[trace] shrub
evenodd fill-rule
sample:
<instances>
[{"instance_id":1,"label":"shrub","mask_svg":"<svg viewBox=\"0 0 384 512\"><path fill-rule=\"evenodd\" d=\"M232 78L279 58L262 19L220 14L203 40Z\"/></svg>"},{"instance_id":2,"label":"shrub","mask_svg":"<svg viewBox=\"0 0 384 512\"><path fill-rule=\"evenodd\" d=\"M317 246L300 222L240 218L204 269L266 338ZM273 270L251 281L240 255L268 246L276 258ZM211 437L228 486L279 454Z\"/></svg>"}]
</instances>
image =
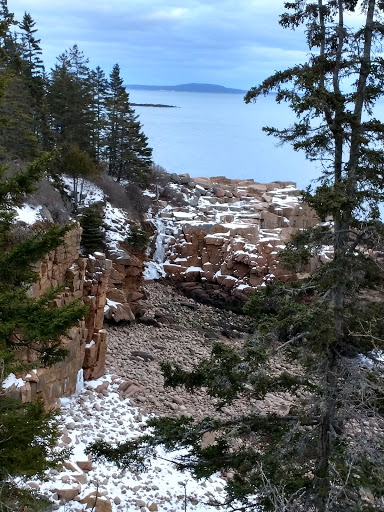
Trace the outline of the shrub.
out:
<instances>
[{"instance_id":1,"label":"shrub","mask_svg":"<svg viewBox=\"0 0 384 512\"><path fill-rule=\"evenodd\" d=\"M150 235L148 232L142 229L137 226L131 226L131 231L125 240L125 242L132 250L136 251L140 251L144 249L148 246Z\"/></svg>"},{"instance_id":2,"label":"shrub","mask_svg":"<svg viewBox=\"0 0 384 512\"><path fill-rule=\"evenodd\" d=\"M168 183L172 182L172 177L162 166L155 164L153 164L152 169L152 183L156 186L157 186L161 189L163 189Z\"/></svg>"},{"instance_id":3,"label":"shrub","mask_svg":"<svg viewBox=\"0 0 384 512\"><path fill-rule=\"evenodd\" d=\"M143 219L143 215L148 209L151 203L149 198L143 194L142 189L135 184L131 183L125 186L117 182L112 178L104 173L103 173L97 184L103 191L106 197L112 206L123 209L128 212L130 218L135 222L139 222Z\"/></svg>"}]
</instances>

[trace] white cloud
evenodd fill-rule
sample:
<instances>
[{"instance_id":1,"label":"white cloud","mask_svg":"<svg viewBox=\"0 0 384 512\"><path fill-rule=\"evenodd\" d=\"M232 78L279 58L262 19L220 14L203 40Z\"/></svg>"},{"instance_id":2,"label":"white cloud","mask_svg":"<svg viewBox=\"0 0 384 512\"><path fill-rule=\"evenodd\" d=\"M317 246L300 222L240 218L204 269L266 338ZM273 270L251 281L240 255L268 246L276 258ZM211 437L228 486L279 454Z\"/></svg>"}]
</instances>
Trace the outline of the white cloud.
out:
<instances>
[{"instance_id":1,"label":"white cloud","mask_svg":"<svg viewBox=\"0 0 384 512\"><path fill-rule=\"evenodd\" d=\"M189 9L183 8L171 8L173 9L165 10L161 10L150 14L149 18L161 20L174 19L178 19L188 17L189 13Z\"/></svg>"},{"instance_id":2,"label":"white cloud","mask_svg":"<svg viewBox=\"0 0 384 512\"><path fill-rule=\"evenodd\" d=\"M258 82L279 67L282 60L279 48L284 48L285 58L293 59L306 45L299 33L284 31L278 26L278 14L282 6L282 0L183 0L182 6L180 0L88 0L9 0L9 8L16 13L16 18L20 20L24 11L30 12L35 21L44 51L44 58L48 69L53 66L56 56L75 43L89 56L91 66L99 65L108 73L116 61L120 63L126 83L150 83L167 84L175 82L202 81L220 82L224 85L245 88L250 83Z\"/></svg>"}]
</instances>

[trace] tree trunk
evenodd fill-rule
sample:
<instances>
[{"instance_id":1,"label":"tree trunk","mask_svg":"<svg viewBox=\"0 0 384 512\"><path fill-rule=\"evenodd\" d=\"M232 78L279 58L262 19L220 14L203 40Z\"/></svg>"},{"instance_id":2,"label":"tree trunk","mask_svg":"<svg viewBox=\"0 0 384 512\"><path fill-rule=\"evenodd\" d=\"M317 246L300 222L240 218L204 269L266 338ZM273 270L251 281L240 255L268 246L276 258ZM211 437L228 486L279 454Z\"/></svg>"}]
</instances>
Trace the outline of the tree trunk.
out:
<instances>
[{"instance_id":1,"label":"tree trunk","mask_svg":"<svg viewBox=\"0 0 384 512\"><path fill-rule=\"evenodd\" d=\"M364 30L365 34L363 54L361 60L359 76L356 94L354 113L355 118L351 133L351 143L348 173L348 177L350 184L348 193L353 195L355 191L356 174L361 144L361 122L363 107L365 96L367 79L370 71L371 61L371 54L374 19L374 13L376 0L368 0L366 19Z\"/></svg>"},{"instance_id":2,"label":"tree trunk","mask_svg":"<svg viewBox=\"0 0 384 512\"><path fill-rule=\"evenodd\" d=\"M317 457L315 471L314 487L315 491L315 507L318 512L327 512L329 507L330 495L332 484L330 472L330 459L332 454L332 450L336 409L337 385L336 368L336 356L332 347L329 347L326 354L326 361L324 389L325 395L318 427Z\"/></svg>"}]
</instances>

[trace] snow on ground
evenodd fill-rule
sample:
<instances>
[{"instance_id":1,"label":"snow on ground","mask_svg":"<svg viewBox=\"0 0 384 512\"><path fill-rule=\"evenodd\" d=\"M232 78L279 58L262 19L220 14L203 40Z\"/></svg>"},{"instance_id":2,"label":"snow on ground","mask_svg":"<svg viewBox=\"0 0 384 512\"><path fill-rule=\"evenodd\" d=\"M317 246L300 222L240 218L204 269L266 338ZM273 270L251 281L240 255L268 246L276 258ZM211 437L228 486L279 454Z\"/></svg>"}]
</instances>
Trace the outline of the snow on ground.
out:
<instances>
[{"instance_id":1,"label":"snow on ground","mask_svg":"<svg viewBox=\"0 0 384 512\"><path fill-rule=\"evenodd\" d=\"M112 307L116 307L122 303L114 301L113 301L107 298L106 299L106 305L104 307L104 313L105 313Z\"/></svg>"},{"instance_id":2,"label":"snow on ground","mask_svg":"<svg viewBox=\"0 0 384 512\"><path fill-rule=\"evenodd\" d=\"M86 207L93 203L98 202L104 202L104 193L98 186L91 182L87 180L82 178L78 178L78 192L82 196L78 198L79 203L82 207ZM69 176L63 175L62 179L65 188L69 194L73 193L74 186L73 179Z\"/></svg>"},{"instance_id":3,"label":"snow on ground","mask_svg":"<svg viewBox=\"0 0 384 512\"><path fill-rule=\"evenodd\" d=\"M103 221L105 225L106 231L106 237L107 243L110 248L114 247L118 247L118 243L126 239L130 232L130 225L128 221L128 214L123 210L119 208L112 206L108 201L105 206L104 213L104 217Z\"/></svg>"},{"instance_id":4,"label":"snow on ground","mask_svg":"<svg viewBox=\"0 0 384 512\"><path fill-rule=\"evenodd\" d=\"M42 217L40 213L41 206L32 206L28 204L25 204L21 207L15 207L16 215L15 220L18 221L24 222L27 224L31 225L40 220L42 220Z\"/></svg>"},{"instance_id":5,"label":"snow on ground","mask_svg":"<svg viewBox=\"0 0 384 512\"><path fill-rule=\"evenodd\" d=\"M151 461L149 472L140 473L130 470L122 470L109 463L93 462L93 467L87 474L87 482L81 484L81 491L75 500L62 503L56 499L53 509L62 512L77 512L85 509L80 500L95 490L110 500L113 512L135 509L141 499L148 507L155 502L159 511L173 511L184 509L185 489L187 497L187 510L191 512L203 512L214 509L209 505L210 498L223 499L224 480L219 476L197 482L189 473L178 471L170 461L172 454L166 454L159 448L157 458ZM73 449L70 461L77 470L76 463L89 460L83 451L88 444L98 440L114 443L123 441L143 433L147 417L143 416L138 408L131 407L128 399L121 399L118 391L119 379L109 375L93 382L88 382L82 392L70 398L62 399L61 412L61 423L63 431L62 443ZM61 471L51 470L47 476L49 480L29 482L30 487L35 487L37 482L41 492L51 499L58 497L54 490L69 489L79 485L74 477L75 473L64 467ZM97 387L103 384L109 388L97 393Z\"/></svg>"}]
</instances>

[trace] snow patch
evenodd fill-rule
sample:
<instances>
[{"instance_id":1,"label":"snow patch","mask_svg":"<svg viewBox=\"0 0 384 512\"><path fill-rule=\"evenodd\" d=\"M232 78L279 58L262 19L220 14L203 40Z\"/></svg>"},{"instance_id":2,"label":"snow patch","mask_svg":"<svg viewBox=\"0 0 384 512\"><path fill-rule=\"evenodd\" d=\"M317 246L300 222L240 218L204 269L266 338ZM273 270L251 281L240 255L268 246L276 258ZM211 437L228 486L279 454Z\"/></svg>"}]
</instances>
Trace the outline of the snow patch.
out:
<instances>
[{"instance_id":1,"label":"snow patch","mask_svg":"<svg viewBox=\"0 0 384 512\"><path fill-rule=\"evenodd\" d=\"M29 225L33 225L36 222L42 220L42 217L40 213L41 206L32 206L28 204L24 204L23 206L15 208L16 214L15 220L18 221L23 222Z\"/></svg>"},{"instance_id":2,"label":"snow patch","mask_svg":"<svg viewBox=\"0 0 384 512\"><path fill-rule=\"evenodd\" d=\"M13 386L16 386L16 388L20 388L22 387L27 383L21 378L17 378L15 374L14 373L10 373L7 377L2 383L2 387L3 389L7 389Z\"/></svg>"}]
</instances>

